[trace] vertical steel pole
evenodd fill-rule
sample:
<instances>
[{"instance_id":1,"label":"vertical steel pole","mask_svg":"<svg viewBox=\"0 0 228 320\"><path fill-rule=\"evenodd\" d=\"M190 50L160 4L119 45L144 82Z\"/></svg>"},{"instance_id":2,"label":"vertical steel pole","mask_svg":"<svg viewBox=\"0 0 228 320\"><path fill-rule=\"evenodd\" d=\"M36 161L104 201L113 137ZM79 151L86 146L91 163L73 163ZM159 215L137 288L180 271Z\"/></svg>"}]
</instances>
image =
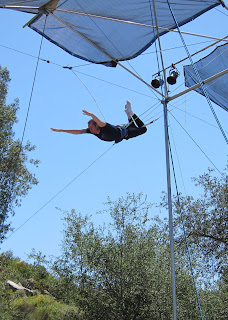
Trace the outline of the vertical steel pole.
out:
<instances>
[{"instance_id":1,"label":"vertical steel pole","mask_svg":"<svg viewBox=\"0 0 228 320\"><path fill-rule=\"evenodd\" d=\"M169 220L170 247L171 261L172 288L173 308L173 320L177 320L177 313L176 292L175 269L174 246L173 228L172 207L171 189L170 168L169 146L168 123L168 114L167 103L166 99L168 98L168 91L166 79L166 75L163 58L161 45L158 27L158 24L156 12L155 0L153 0L154 17L155 19L159 46L161 62L162 62L162 68L164 80L164 93L163 97L165 96L161 102L163 103L164 117L165 140L166 158L167 183L168 202Z\"/></svg>"},{"instance_id":2,"label":"vertical steel pole","mask_svg":"<svg viewBox=\"0 0 228 320\"><path fill-rule=\"evenodd\" d=\"M164 121L165 139L166 161L167 184L168 203L169 221L170 246L171 258L171 264L172 286L173 308L173 320L177 320L177 310L176 295L176 291L175 270L175 266L174 245L173 227L172 206L171 188L170 167L169 146L168 125L167 103L166 101L162 101L163 105L164 115Z\"/></svg>"}]
</instances>

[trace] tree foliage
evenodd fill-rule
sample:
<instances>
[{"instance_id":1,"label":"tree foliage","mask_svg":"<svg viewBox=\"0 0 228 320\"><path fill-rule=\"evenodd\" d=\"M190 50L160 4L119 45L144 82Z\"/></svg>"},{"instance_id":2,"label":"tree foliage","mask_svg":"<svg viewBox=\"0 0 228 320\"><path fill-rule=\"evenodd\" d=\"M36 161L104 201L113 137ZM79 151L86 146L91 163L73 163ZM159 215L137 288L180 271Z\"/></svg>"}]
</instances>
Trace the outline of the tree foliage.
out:
<instances>
[{"instance_id":1,"label":"tree foliage","mask_svg":"<svg viewBox=\"0 0 228 320\"><path fill-rule=\"evenodd\" d=\"M19 319L44 319L57 320L62 319L105 320L149 320L172 319L172 299L170 257L168 225L166 220L158 217L150 219L152 207L147 203L146 198L142 194L136 195L128 195L115 201L108 200L106 204L107 209L102 212L110 222L100 226L95 225L88 215L83 216L74 210L65 213L65 229L62 247L63 251L61 256L50 261L40 253L33 251L30 257L34 259L34 264L30 265L13 257L10 253L0 255L0 314L4 316L4 320ZM187 257L183 249L178 216L175 221L176 225L175 254L177 305L178 319L184 320L201 319ZM210 320L218 319L223 320L227 319L228 291L227 271L224 267L222 275L213 285L205 280L202 287L200 283L205 274L196 272L195 276L202 312L205 319ZM24 293L7 291L5 285L7 278L39 293L32 297L27 297ZM192 250L192 267L202 267L200 256ZM48 290L51 296L43 296L44 290ZM43 265L48 266L48 271L52 270L52 276ZM190 242L191 250L194 244Z\"/></svg>"},{"instance_id":2,"label":"tree foliage","mask_svg":"<svg viewBox=\"0 0 228 320\"><path fill-rule=\"evenodd\" d=\"M6 100L8 91L8 87L10 80L7 68L0 68L0 240L3 240L10 228L10 224L7 220L9 216L14 214L14 207L20 205L21 198L27 194L29 189L38 182L34 175L27 168L28 164L37 165L39 161L31 159L29 159L28 154L36 148L28 141L24 146L19 142L21 141L15 139L15 135L13 129L14 124L17 122L17 118L16 114L19 108L17 99L11 104L6 104Z\"/></svg>"},{"instance_id":3,"label":"tree foliage","mask_svg":"<svg viewBox=\"0 0 228 320\"><path fill-rule=\"evenodd\" d=\"M170 319L172 315L172 299L171 278L168 240L165 233L161 233L159 228L148 218L150 207L142 194L137 196L132 195L113 201L109 200L106 204L108 208L103 214L110 214L112 223L96 228L88 216L84 217L73 210L67 214L65 219L66 225L65 236L63 244L63 256L55 262L54 269L57 275L66 279L77 287L79 291L79 303L85 312L87 319L127 320L136 319ZM180 261L177 271L177 293L179 304L179 319L197 319L198 312L191 277Z\"/></svg>"},{"instance_id":4,"label":"tree foliage","mask_svg":"<svg viewBox=\"0 0 228 320\"><path fill-rule=\"evenodd\" d=\"M175 239L180 243L184 243L183 234L183 226L180 212L182 212L188 243L192 253L197 252L199 258L201 257L203 263L201 267L207 270L209 276L216 272L217 276L226 274L228 266L227 256L228 252L228 240L227 236L228 232L228 185L227 166L224 173L220 178L213 176L213 170L209 169L208 172L196 178L192 178L196 186L201 188L202 193L196 200L191 196L180 196L180 203L177 198L174 204L174 214L175 218L176 234L182 234L179 238Z\"/></svg>"}]
</instances>

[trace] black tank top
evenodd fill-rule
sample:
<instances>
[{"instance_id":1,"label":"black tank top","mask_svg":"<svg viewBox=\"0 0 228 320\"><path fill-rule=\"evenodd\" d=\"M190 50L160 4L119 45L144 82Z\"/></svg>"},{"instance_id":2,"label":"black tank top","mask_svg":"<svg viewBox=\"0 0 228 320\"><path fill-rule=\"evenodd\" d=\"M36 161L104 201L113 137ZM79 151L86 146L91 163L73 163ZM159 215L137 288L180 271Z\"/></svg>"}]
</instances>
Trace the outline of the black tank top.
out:
<instances>
[{"instance_id":1,"label":"black tank top","mask_svg":"<svg viewBox=\"0 0 228 320\"><path fill-rule=\"evenodd\" d=\"M100 128L100 133L98 134L93 134L100 139L106 141L117 141L119 140L121 136L121 132L119 127L117 126L113 126L112 124L106 123L106 126ZM88 127L87 129L87 133L92 133Z\"/></svg>"}]
</instances>

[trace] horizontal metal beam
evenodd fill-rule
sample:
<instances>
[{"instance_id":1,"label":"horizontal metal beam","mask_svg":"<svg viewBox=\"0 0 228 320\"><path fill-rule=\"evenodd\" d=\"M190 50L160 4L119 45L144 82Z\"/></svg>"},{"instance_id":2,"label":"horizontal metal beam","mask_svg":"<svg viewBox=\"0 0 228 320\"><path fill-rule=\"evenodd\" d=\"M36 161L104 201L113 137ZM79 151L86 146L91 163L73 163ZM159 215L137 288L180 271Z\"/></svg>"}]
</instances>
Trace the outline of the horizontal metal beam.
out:
<instances>
[{"instance_id":1,"label":"horizontal metal beam","mask_svg":"<svg viewBox=\"0 0 228 320\"><path fill-rule=\"evenodd\" d=\"M172 101L173 100L187 93L200 87L200 83L198 83L193 86L173 96L169 97L166 98L166 102ZM223 76L223 75L228 73L228 69L226 69L204 80L202 80L203 85L204 84L208 83L213 80L217 79L218 77Z\"/></svg>"},{"instance_id":2,"label":"horizontal metal beam","mask_svg":"<svg viewBox=\"0 0 228 320\"><path fill-rule=\"evenodd\" d=\"M0 7L0 8L7 9L16 9L14 10L19 9L24 9L22 10L26 9L30 9L35 10L33 9L38 10L39 8L40 7L30 6L26 6L10 5L3 5L1 6Z\"/></svg>"},{"instance_id":3,"label":"horizontal metal beam","mask_svg":"<svg viewBox=\"0 0 228 320\"><path fill-rule=\"evenodd\" d=\"M149 28L156 29L158 27L154 26L150 25L141 23L134 22L129 20L125 20L116 18L108 17L92 14L89 13L76 11L63 9L59 8L56 8L56 11L59 12L63 12L68 13L85 16L93 18L95 18L112 21L121 22L127 24L136 25ZM191 35L196 36L212 39L217 40L222 40L221 38L210 36L193 33L182 31L183 34ZM178 33L178 30L174 29L170 29L158 26L159 31L160 30L162 30L168 32L174 32Z\"/></svg>"}]
</instances>

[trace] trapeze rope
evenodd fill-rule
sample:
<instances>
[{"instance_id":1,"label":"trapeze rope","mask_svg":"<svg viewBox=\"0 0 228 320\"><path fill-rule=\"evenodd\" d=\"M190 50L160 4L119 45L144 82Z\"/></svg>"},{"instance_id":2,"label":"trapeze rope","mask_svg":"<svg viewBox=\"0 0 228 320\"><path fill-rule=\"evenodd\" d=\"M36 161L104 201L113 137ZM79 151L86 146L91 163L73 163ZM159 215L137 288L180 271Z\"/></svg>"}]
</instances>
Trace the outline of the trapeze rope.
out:
<instances>
[{"instance_id":1,"label":"trapeze rope","mask_svg":"<svg viewBox=\"0 0 228 320\"><path fill-rule=\"evenodd\" d=\"M92 94L91 92L86 85L77 74L78 73L74 71L73 72L72 67L64 67L72 71L74 74L76 76L86 89L96 104L103 117L106 123L106 120L104 115L96 100ZM151 124L157 120L159 119L157 118L155 119L154 119L148 123L143 125L143 127L145 127ZM149 110L153 107L155 106L153 106L151 107L140 115L140 116L136 118L138 118ZM126 125L126 129L130 124L131 123L130 121L129 125ZM94 78L98 79L95 77L94 77ZM102 81L104 81L103 79ZM105 82L107 82L106 80ZM160 105L160 102L159 103Z\"/></svg>"},{"instance_id":2,"label":"trapeze rope","mask_svg":"<svg viewBox=\"0 0 228 320\"><path fill-rule=\"evenodd\" d=\"M76 76L86 89L96 104L103 117L106 123L106 120L104 115L96 100L91 92L86 85L80 78L72 69L73 68L69 68L73 73ZM157 119L154 119L148 123L143 125L142 127L145 127L153 123L159 119L160 118L155 118ZM126 128L130 126L130 124L134 121L132 120L131 120L128 125L125 126ZM142 114L138 117L137 118L141 117ZM143 113L144 114L146 111Z\"/></svg>"},{"instance_id":3,"label":"trapeze rope","mask_svg":"<svg viewBox=\"0 0 228 320\"><path fill-rule=\"evenodd\" d=\"M105 121L106 122L105 116L104 115L101 109L96 100L88 88L85 84L76 73L72 70L71 70L73 73L83 85L94 101L98 108L100 112L103 117L103 118Z\"/></svg>"},{"instance_id":4,"label":"trapeze rope","mask_svg":"<svg viewBox=\"0 0 228 320\"><path fill-rule=\"evenodd\" d=\"M73 73L83 85L86 89L96 104L103 117L106 123L105 115L104 117L104 115L96 100L91 92L86 85L77 74L76 72L72 70L72 67L62 67L70 70L73 72ZM145 127L153 123L160 118L155 118L157 119L154 119L146 124L143 125L143 127ZM149 110L153 107L155 106L153 106L151 107L140 115L140 116L136 118L138 118ZM131 120L129 124L125 126L126 128L131 124L133 120ZM159 103L160 105L160 102ZM156 104L155 105L156 107Z\"/></svg>"},{"instance_id":5,"label":"trapeze rope","mask_svg":"<svg viewBox=\"0 0 228 320\"><path fill-rule=\"evenodd\" d=\"M9 204L12 197L13 190L16 182L16 175L19 163L20 154L21 154L24 137L29 115L31 104L33 93L38 67L43 40L43 36L41 39L41 41L38 56L36 65L34 77L31 91L26 117L23 130L22 136L18 153L15 166L14 168L12 184L9 196L9 198L3 213L4 213L4 218L2 222L2 225L1 228L3 232L4 226L7 210L8 211ZM46 24L46 19L45 18L44 29Z\"/></svg>"},{"instance_id":6,"label":"trapeze rope","mask_svg":"<svg viewBox=\"0 0 228 320\"><path fill-rule=\"evenodd\" d=\"M49 200L41 207L32 215L22 224L9 235L8 238L4 238L6 239L1 242L3 243L7 240L20 229L29 221L44 208L50 203L60 194L67 188L76 180L85 172L94 164L108 152L115 144L111 144L113 145L110 147L97 158L88 166L82 171L72 180L64 187Z\"/></svg>"},{"instance_id":7,"label":"trapeze rope","mask_svg":"<svg viewBox=\"0 0 228 320\"><path fill-rule=\"evenodd\" d=\"M106 123L105 115L104 117L104 115L96 100L89 89L88 88L87 86L81 79L77 74L78 72L73 71L72 68L73 67L64 67L72 71L74 74L76 76L86 89L96 104L103 117ZM154 119L148 123L143 126L144 127L149 126L147 125L151 124L157 120L159 119L157 118L158 119ZM140 115L138 118L139 118L145 113L153 107L155 106L153 106L151 107L141 114ZM102 80L103 81L109 83L111 83L103 80ZM80 73L86 75L86 74L79 72ZM99 79L95 77L93 77L96 79ZM160 100L159 102L157 104L160 104ZM130 125L125 126L127 127ZM130 90L129 88L128 90ZM156 106L156 104L154 105Z\"/></svg>"},{"instance_id":8,"label":"trapeze rope","mask_svg":"<svg viewBox=\"0 0 228 320\"><path fill-rule=\"evenodd\" d=\"M216 114L213 107L207 92L201 78L189 52L188 48L185 42L179 27L179 25L177 21L170 5L169 0L167 0L168 5L173 18L176 25L181 39L186 51L192 66L194 70L201 87L209 105L212 112L219 127L226 142L228 145L228 140Z\"/></svg>"},{"instance_id":9,"label":"trapeze rope","mask_svg":"<svg viewBox=\"0 0 228 320\"><path fill-rule=\"evenodd\" d=\"M196 285L193 269L191 258L190 250L188 244L185 227L184 223L183 214L181 208L180 200L179 195L177 184L176 176L174 166L171 147L170 143L169 134L168 136L168 140L170 152L170 157L171 159L173 172L175 184L177 196L178 203L179 209L181 216L181 218L183 230L185 241L186 248L188 256L191 273L195 290L196 294L197 301L198 307L200 314L202 320L203 320L202 310L201 309L199 297L198 292Z\"/></svg>"},{"instance_id":10,"label":"trapeze rope","mask_svg":"<svg viewBox=\"0 0 228 320\"><path fill-rule=\"evenodd\" d=\"M148 114L144 116L142 120L143 120L143 122L149 121L152 116L151 117L151 113L155 111L159 106L160 108L160 104L162 103L158 102L157 103L150 107L139 116L140 118L141 119L144 114L148 112L149 112ZM163 112L161 111L160 111L156 113L153 117L157 116L159 114ZM153 110L150 109L154 108L153 109Z\"/></svg>"}]
</instances>

